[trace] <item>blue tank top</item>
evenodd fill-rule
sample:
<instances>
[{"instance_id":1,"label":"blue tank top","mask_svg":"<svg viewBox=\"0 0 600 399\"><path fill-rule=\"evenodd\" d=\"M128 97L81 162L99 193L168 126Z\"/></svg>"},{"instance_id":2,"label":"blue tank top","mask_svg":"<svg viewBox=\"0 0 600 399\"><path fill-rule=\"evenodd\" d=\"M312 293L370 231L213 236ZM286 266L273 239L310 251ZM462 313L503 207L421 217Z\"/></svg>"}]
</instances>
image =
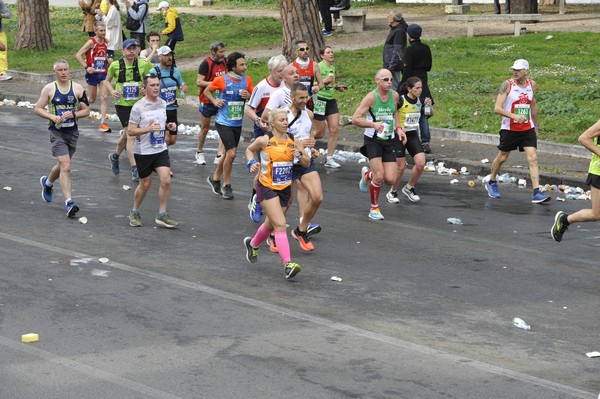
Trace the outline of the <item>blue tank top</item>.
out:
<instances>
[{"instance_id":1,"label":"blue tank top","mask_svg":"<svg viewBox=\"0 0 600 399\"><path fill-rule=\"evenodd\" d=\"M72 110L73 114L77 111L77 107L79 102L73 90L73 82L69 80L69 89L66 93L62 93L56 81L54 83L54 92L49 104L49 112L55 115L61 116L64 113ZM67 133L69 133L77 130L77 122L75 118L67 119L57 126L53 121L50 121L49 126L49 130L61 131Z\"/></svg>"},{"instance_id":2,"label":"blue tank top","mask_svg":"<svg viewBox=\"0 0 600 399\"><path fill-rule=\"evenodd\" d=\"M219 98L225 100L225 104L219 109L216 118L216 122L224 126L237 127L241 127L244 110L245 100L239 95L240 90L247 90L246 76L243 77L241 81L237 82L229 78L228 74L223 75L225 82L225 90L221 92Z\"/></svg>"}]
</instances>

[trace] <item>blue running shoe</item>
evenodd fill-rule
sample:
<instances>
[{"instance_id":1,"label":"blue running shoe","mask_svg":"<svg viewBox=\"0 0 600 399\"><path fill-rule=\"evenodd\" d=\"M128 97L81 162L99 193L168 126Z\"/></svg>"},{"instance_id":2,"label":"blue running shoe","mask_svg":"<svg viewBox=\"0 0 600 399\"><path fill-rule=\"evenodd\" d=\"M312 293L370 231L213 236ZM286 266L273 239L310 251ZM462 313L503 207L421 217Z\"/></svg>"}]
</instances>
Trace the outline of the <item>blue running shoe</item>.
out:
<instances>
[{"instance_id":1,"label":"blue running shoe","mask_svg":"<svg viewBox=\"0 0 600 399\"><path fill-rule=\"evenodd\" d=\"M42 197L46 203L47 201L48 203L52 201L53 187L50 187L46 185L46 183L48 178L47 176L43 176L40 178L40 182L42 186Z\"/></svg>"},{"instance_id":2,"label":"blue running shoe","mask_svg":"<svg viewBox=\"0 0 600 399\"><path fill-rule=\"evenodd\" d=\"M68 217L72 218L76 217L76 215L79 211L79 207L71 200L66 204L66 212Z\"/></svg>"},{"instance_id":3,"label":"blue running shoe","mask_svg":"<svg viewBox=\"0 0 600 399\"><path fill-rule=\"evenodd\" d=\"M331 37L333 34L333 32L331 31L322 31L322 36L325 37Z\"/></svg>"},{"instance_id":4,"label":"blue running shoe","mask_svg":"<svg viewBox=\"0 0 600 399\"><path fill-rule=\"evenodd\" d=\"M366 173L369 172L369 168L367 166L363 166L361 170L361 179L359 183L359 187L362 192L367 192L369 191L369 187L371 180L366 177Z\"/></svg>"},{"instance_id":5,"label":"blue running shoe","mask_svg":"<svg viewBox=\"0 0 600 399\"><path fill-rule=\"evenodd\" d=\"M119 166L119 158L115 156L117 155L114 153L112 153L107 155L111 164L111 168L112 172L116 175L118 175L120 171Z\"/></svg>"},{"instance_id":6,"label":"blue running shoe","mask_svg":"<svg viewBox=\"0 0 600 399\"><path fill-rule=\"evenodd\" d=\"M535 204L539 204L547 202L551 200L551 197L542 193L538 191L537 193L533 194L532 199L532 203Z\"/></svg>"},{"instance_id":7,"label":"blue running shoe","mask_svg":"<svg viewBox=\"0 0 600 399\"><path fill-rule=\"evenodd\" d=\"M497 182L491 183L488 181L485 183L485 187L488 193L489 197L494 198L498 198L501 196L498 190L498 187Z\"/></svg>"},{"instance_id":8,"label":"blue running shoe","mask_svg":"<svg viewBox=\"0 0 600 399\"><path fill-rule=\"evenodd\" d=\"M384 216L381 213L379 208L373 208L375 209L371 209L368 216L372 219L375 220L384 220Z\"/></svg>"},{"instance_id":9,"label":"blue running shoe","mask_svg":"<svg viewBox=\"0 0 600 399\"><path fill-rule=\"evenodd\" d=\"M319 224L315 224L309 223L308 226L306 234L307 237L317 234L322 230L321 226Z\"/></svg>"},{"instance_id":10,"label":"blue running shoe","mask_svg":"<svg viewBox=\"0 0 600 399\"><path fill-rule=\"evenodd\" d=\"M249 213L250 217L255 223L259 223L261 220L262 213L262 209L260 205L256 200L257 196L258 195L254 194L251 201L251 204Z\"/></svg>"}]
</instances>

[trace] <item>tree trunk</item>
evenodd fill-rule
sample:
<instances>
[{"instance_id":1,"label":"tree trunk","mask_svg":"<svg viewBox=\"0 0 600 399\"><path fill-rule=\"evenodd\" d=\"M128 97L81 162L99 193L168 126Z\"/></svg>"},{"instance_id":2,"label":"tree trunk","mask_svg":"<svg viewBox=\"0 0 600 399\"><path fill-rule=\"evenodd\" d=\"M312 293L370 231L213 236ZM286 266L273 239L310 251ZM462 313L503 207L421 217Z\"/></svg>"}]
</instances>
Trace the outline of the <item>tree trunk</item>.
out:
<instances>
[{"instance_id":1,"label":"tree trunk","mask_svg":"<svg viewBox=\"0 0 600 399\"><path fill-rule=\"evenodd\" d=\"M511 14L538 14L538 5L537 0L510 0L510 4Z\"/></svg>"},{"instance_id":2,"label":"tree trunk","mask_svg":"<svg viewBox=\"0 0 600 399\"><path fill-rule=\"evenodd\" d=\"M15 49L29 49L41 51L46 51L53 47L52 37L49 18L49 0L18 0L18 10L19 20L17 37L16 35Z\"/></svg>"},{"instance_id":3,"label":"tree trunk","mask_svg":"<svg viewBox=\"0 0 600 399\"><path fill-rule=\"evenodd\" d=\"M294 42L301 39L306 41L312 50L311 53L313 59L318 60L318 50L324 46L324 41L321 35L320 22L317 0L280 0L280 10L283 30L282 47L282 53L289 60L293 60L295 51Z\"/></svg>"}]
</instances>

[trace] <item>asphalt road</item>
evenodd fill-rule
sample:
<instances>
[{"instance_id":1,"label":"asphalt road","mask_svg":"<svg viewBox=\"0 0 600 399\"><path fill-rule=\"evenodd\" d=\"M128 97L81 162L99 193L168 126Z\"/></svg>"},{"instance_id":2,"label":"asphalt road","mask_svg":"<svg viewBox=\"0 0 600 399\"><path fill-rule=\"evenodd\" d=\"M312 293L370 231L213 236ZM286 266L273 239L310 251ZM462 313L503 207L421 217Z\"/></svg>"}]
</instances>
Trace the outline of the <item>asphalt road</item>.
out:
<instances>
[{"instance_id":1,"label":"asphalt road","mask_svg":"<svg viewBox=\"0 0 600 399\"><path fill-rule=\"evenodd\" d=\"M174 174L169 211L180 227L172 231L154 225L157 185L153 186L142 207L142 228L129 227L127 218L134 190L123 190L123 185L133 186L124 159L120 176L110 173L107 156L116 143L117 134L99 134L89 120L83 120L78 150L72 162L74 195L88 224L66 218L59 187L51 204L41 201L39 179L53 165L45 123L29 110L0 107L0 186L13 188L1 191L0 247L0 398L532 398L596 398L599 391L598 359L589 359L584 354L598 349L598 253L600 230L597 223L571 227L560 245L552 241L548 233L556 210L573 211L590 203L577 201L531 206L529 192L512 186L501 186L502 199L489 199L480 185L470 190L465 179L451 186L448 177L424 175L417 189L423 200L415 205L402 198L401 205L381 204L385 220L377 223L367 218L369 195L358 191L359 164L347 164L335 171L319 167L326 197L316 219L324 228L314 239L316 251L304 254L291 237L292 258L304 267L294 280L285 280L279 257L261 246L258 264L247 264L242 240L258 227L247 216L247 197L251 181L241 157L234 167L233 186L236 199L228 202L212 194L205 180L214 167L193 164L194 139L183 135L171 150ZM521 317L533 326L529 332L512 327L512 317ZM22 344L20 336L32 332L40 334L39 343ZM296 226L297 208L291 208L288 221L292 228ZM447 225L447 217L461 217L463 226ZM214 154L216 142L209 142L209 153ZM97 262L102 256L111 259L106 265ZM329 280L335 274L342 282Z\"/></svg>"}]
</instances>

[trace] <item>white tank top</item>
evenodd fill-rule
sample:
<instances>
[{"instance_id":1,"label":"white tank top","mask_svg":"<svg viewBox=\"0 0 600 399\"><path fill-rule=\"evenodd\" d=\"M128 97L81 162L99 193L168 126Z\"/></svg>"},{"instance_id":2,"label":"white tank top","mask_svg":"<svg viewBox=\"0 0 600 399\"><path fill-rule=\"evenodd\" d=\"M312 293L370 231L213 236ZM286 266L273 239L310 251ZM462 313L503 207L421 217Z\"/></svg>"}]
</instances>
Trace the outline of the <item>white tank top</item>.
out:
<instances>
[{"instance_id":1,"label":"white tank top","mask_svg":"<svg viewBox=\"0 0 600 399\"><path fill-rule=\"evenodd\" d=\"M526 117L528 121L525 123L516 123L515 120L503 116L502 118L501 129L515 131L528 131L534 127L531 117L531 104L533 99L534 93L531 80L527 78L525 87L520 87L514 79L509 79L508 82L510 86L509 92L503 106L504 110L518 115L522 115Z\"/></svg>"},{"instance_id":2,"label":"white tank top","mask_svg":"<svg viewBox=\"0 0 600 399\"><path fill-rule=\"evenodd\" d=\"M306 110L307 109L302 110L299 118L296 119L296 114L295 116L289 108L290 107L286 107L288 119L288 123L291 124L293 120L294 122L290 127L288 124L288 133L292 134L296 139L301 140L309 138L312 127L312 122Z\"/></svg>"}]
</instances>

